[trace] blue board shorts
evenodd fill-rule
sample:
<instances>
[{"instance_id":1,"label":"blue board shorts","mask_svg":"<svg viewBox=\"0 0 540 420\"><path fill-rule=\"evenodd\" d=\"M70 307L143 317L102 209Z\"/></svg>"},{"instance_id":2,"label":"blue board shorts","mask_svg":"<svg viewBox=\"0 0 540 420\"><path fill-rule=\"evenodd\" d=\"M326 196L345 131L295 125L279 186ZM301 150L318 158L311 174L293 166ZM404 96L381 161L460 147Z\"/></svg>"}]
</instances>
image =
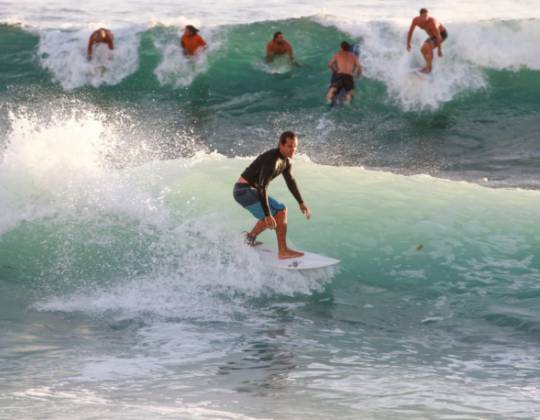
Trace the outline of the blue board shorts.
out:
<instances>
[{"instance_id":1,"label":"blue board shorts","mask_svg":"<svg viewBox=\"0 0 540 420\"><path fill-rule=\"evenodd\" d=\"M250 212L253 216L259 220L262 220L266 217L264 213L257 189L248 184L242 183L236 183L233 190L234 199L243 207ZM277 212L285 209L285 205L281 203L272 197L268 196L269 208L272 216L276 216Z\"/></svg>"}]
</instances>

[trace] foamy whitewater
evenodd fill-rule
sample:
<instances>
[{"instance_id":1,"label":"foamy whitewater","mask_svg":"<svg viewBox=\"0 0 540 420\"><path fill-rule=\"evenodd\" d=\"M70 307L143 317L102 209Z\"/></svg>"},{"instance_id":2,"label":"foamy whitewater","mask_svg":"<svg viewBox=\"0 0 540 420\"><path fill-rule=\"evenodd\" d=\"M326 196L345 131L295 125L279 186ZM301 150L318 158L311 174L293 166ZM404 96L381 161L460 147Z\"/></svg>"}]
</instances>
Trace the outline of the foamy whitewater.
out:
<instances>
[{"instance_id":1,"label":"foamy whitewater","mask_svg":"<svg viewBox=\"0 0 540 420\"><path fill-rule=\"evenodd\" d=\"M0 419L426 419L540 419L540 146L540 5L537 0L485 2L454 0L432 2L378 1L297 3L237 1L187 3L35 1L4 1L0 10ZM293 161L294 174L313 216L306 222L281 178L272 183L269 191L289 208L288 238L292 246L341 259L339 268L301 273L270 269L242 242L242 233L256 221L232 199L232 185L255 156L275 146L279 134L287 129L299 133L300 151ZM330 74L326 64L343 39L358 45L364 70L351 106L330 110L323 100ZM416 29L410 54L405 49L407 26L422 6L446 25L449 35L430 79L418 78L410 70L423 64L419 49L427 35ZM263 63L264 46L276 30L283 31L303 67ZM178 40L186 23L199 27L210 48L194 60L184 58ZM98 45L92 63L85 58L89 34L102 25L115 33L115 50ZM272 231L260 236L269 247L276 244Z\"/></svg>"}]
</instances>

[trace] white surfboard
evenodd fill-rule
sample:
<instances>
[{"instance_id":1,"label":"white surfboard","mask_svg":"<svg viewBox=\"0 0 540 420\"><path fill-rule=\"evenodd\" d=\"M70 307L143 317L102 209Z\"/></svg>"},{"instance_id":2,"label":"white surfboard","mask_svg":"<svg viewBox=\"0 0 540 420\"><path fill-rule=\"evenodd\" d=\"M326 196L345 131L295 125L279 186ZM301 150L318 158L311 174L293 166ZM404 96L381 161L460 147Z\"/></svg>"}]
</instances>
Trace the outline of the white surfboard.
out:
<instances>
[{"instance_id":1,"label":"white surfboard","mask_svg":"<svg viewBox=\"0 0 540 420\"><path fill-rule=\"evenodd\" d=\"M314 253L303 251L305 253L302 257L287 259L278 259L277 249L271 249L263 245L259 245L252 248L257 253L264 264L273 268L289 270L309 270L325 268L336 265L340 262L339 260Z\"/></svg>"}]
</instances>

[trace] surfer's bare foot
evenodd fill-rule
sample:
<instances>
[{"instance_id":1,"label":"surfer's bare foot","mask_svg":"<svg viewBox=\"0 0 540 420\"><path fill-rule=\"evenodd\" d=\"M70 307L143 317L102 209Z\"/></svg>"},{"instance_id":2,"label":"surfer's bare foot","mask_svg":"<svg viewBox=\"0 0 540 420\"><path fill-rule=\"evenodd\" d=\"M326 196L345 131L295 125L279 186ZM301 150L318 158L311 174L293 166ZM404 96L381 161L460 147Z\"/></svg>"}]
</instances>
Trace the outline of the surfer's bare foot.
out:
<instances>
[{"instance_id":1,"label":"surfer's bare foot","mask_svg":"<svg viewBox=\"0 0 540 420\"><path fill-rule=\"evenodd\" d=\"M422 67L424 68L420 69L420 72L423 73L427 74L431 73L431 69L427 67Z\"/></svg>"},{"instance_id":2,"label":"surfer's bare foot","mask_svg":"<svg viewBox=\"0 0 540 420\"><path fill-rule=\"evenodd\" d=\"M289 249L286 250L282 252L279 252L279 259L284 259L297 258L302 256L305 254L302 252L300 252Z\"/></svg>"}]
</instances>

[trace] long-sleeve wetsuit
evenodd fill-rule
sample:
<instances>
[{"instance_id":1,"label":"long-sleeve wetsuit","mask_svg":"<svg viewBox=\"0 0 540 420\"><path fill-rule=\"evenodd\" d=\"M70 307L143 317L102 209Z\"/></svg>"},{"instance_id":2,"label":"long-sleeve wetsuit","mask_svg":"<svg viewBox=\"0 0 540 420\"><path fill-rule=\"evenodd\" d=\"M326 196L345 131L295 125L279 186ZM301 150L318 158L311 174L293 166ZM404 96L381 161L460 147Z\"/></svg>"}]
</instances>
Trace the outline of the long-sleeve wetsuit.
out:
<instances>
[{"instance_id":1,"label":"long-sleeve wetsuit","mask_svg":"<svg viewBox=\"0 0 540 420\"><path fill-rule=\"evenodd\" d=\"M267 151L257 157L244 171L241 176L252 186L257 189L263 210L266 217L270 216L267 188L271 180L282 174L286 182L288 188L299 204L303 204L303 200L291 171L291 165L290 160L282 156L278 148Z\"/></svg>"}]
</instances>

